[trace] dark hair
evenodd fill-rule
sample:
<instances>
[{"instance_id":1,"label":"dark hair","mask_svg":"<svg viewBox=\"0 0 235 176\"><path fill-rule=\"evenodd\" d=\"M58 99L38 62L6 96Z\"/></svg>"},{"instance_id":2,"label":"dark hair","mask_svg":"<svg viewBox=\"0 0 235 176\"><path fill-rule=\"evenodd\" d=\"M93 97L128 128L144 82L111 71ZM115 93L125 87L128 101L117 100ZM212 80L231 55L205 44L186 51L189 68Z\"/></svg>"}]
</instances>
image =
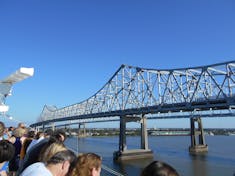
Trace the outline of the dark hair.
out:
<instances>
[{"instance_id":1,"label":"dark hair","mask_svg":"<svg viewBox=\"0 0 235 176\"><path fill-rule=\"evenodd\" d=\"M153 161L153 162L146 166L143 171L142 170L141 176L179 176L179 175L175 169L166 163L159 161Z\"/></svg>"},{"instance_id":2,"label":"dark hair","mask_svg":"<svg viewBox=\"0 0 235 176\"><path fill-rule=\"evenodd\" d=\"M56 164L61 163L65 161L69 161L70 163L70 164L75 162L76 158L76 155L70 150L66 150L58 152L51 157L47 162L46 164Z\"/></svg>"},{"instance_id":3,"label":"dark hair","mask_svg":"<svg viewBox=\"0 0 235 176\"><path fill-rule=\"evenodd\" d=\"M8 126L8 131L13 131L14 129L14 127L10 126L9 128Z\"/></svg>"},{"instance_id":4,"label":"dark hair","mask_svg":"<svg viewBox=\"0 0 235 176\"><path fill-rule=\"evenodd\" d=\"M41 131L39 131L39 133L38 131L34 137L35 139L39 139L42 134L45 134Z\"/></svg>"},{"instance_id":5,"label":"dark hair","mask_svg":"<svg viewBox=\"0 0 235 176\"><path fill-rule=\"evenodd\" d=\"M15 148L13 144L7 140L0 140L0 163L4 162L5 161L10 161L14 156L15 152Z\"/></svg>"},{"instance_id":6,"label":"dark hair","mask_svg":"<svg viewBox=\"0 0 235 176\"><path fill-rule=\"evenodd\" d=\"M33 130L29 131L28 132L27 137L32 138L36 137L35 136L35 131L31 131Z\"/></svg>"},{"instance_id":7,"label":"dark hair","mask_svg":"<svg viewBox=\"0 0 235 176\"><path fill-rule=\"evenodd\" d=\"M49 128L50 129L47 129L43 132L48 136L49 136L53 135L54 131L53 130Z\"/></svg>"},{"instance_id":8,"label":"dark hair","mask_svg":"<svg viewBox=\"0 0 235 176\"><path fill-rule=\"evenodd\" d=\"M54 137L63 142L64 141L66 140L67 136L64 130L62 129L58 129L54 132L53 137ZM64 138L65 139L62 139L62 135Z\"/></svg>"}]
</instances>

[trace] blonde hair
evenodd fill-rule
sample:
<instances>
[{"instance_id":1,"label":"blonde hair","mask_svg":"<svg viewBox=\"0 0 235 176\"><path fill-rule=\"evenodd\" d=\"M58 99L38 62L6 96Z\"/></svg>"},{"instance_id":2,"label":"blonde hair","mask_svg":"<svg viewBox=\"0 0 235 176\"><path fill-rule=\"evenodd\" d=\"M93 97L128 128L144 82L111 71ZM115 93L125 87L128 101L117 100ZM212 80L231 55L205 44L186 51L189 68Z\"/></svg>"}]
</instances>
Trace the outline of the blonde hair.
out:
<instances>
[{"instance_id":1,"label":"blonde hair","mask_svg":"<svg viewBox=\"0 0 235 176\"><path fill-rule=\"evenodd\" d=\"M39 155L38 161L39 160L41 162L47 163L48 160L55 154L59 152L67 150L67 149L63 143L59 141L57 141L50 143L50 142L49 140L48 145L44 146Z\"/></svg>"},{"instance_id":2,"label":"blonde hair","mask_svg":"<svg viewBox=\"0 0 235 176\"><path fill-rule=\"evenodd\" d=\"M82 154L78 155L77 161L75 166L72 171L71 176L92 176L92 169L95 168L97 170L102 167L101 166L102 158L98 155L94 153L84 153L86 154Z\"/></svg>"},{"instance_id":3,"label":"blonde hair","mask_svg":"<svg viewBox=\"0 0 235 176\"><path fill-rule=\"evenodd\" d=\"M26 133L27 135L28 130L25 128L19 128L21 127L17 128L13 131L13 135L16 137L21 137L25 135Z\"/></svg>"}]
</instances>

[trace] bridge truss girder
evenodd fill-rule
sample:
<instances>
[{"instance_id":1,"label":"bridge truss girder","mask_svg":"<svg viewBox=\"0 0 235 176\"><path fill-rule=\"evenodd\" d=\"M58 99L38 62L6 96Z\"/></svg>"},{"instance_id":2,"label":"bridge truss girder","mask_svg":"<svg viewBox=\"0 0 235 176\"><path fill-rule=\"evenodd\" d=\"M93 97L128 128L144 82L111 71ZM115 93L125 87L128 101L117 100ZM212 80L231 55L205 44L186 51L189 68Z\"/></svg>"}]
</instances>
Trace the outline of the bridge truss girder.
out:
<instances>
[{"instance_id":1,"label":"bridge truss girder","mask_svg":"<svg viewBox=\"0 0 235 176\"><path fill-rule=\"evenodd\" d=\"M175 112L184 112L213 110L228 109L235 105L235 61L199 67L174 69L165 70L148 69L124 65L121 66L111 78L99 91L89 98L79 103L60 108L45 106L37 122L58 121L67 119L71 119L79 117L88 118L118 116L125 114L153 114Z\"/></svg>"}]
</instances>

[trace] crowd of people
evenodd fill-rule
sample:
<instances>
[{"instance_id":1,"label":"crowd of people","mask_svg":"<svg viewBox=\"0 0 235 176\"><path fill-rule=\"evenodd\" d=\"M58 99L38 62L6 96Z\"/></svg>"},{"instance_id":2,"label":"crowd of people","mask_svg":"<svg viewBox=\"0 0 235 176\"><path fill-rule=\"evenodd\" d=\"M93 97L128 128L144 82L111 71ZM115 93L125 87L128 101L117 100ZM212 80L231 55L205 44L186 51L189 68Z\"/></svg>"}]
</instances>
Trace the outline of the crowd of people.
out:
<instances>
[{"instance_id":1,"label":"crowd of people","mask_svg":"<svg viewBox=\"0 0 235 176\"><path fill-rule=\"evenodd\" d=\"M15 128L12 127L6 128L3 122L0 122L0 176L68 176L99 176L101 171L101 157L94 153L87 153L79 154L77 157L74 152L70 150L63 144L66 139L66 133L62 130L54 130L48 129L43 132L36 132L27 128L23 123L19 123L17 127Z\"/></svg>"},{"instance_id":2,"label":"crowd of people","mask_svg":"<svg viewBox=\"0 0 235 176\"><path fill-rule=\"evenodd\" d=\"M23 123L19 123L16 128L12 127L6 128L3 122L0 121L0 176L70 176L100 176L102 160L100 156L94 153L86 153L75 155L75 153L67 148L64 144L67 136L64 131L59 129L54 131L50 129L48 129L43 132L36 132L27 128ZM165 163L158 161L154 161L144 168L140 176L179 176L175 169Z\"/></svg>"}]
</instances>

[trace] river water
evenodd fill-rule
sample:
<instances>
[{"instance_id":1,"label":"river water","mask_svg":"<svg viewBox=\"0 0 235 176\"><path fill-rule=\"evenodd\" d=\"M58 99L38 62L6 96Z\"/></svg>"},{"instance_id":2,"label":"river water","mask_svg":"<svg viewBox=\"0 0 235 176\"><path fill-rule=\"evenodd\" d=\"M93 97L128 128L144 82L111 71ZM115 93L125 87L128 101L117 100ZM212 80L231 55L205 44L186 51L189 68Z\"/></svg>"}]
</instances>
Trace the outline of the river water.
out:
<instances>
[{"instance_id":1,"label":"river water","mask_svg":"<svg viewBox=\"0 0 235 176\"><path fill-rule=\"evenodd\" d=\"M208 145L209 150L207 154L195 156L189 154L188 149L190 142L190 136L149 136L149 147L154 153L154 160L160 160L166 162L174 167L178 172L182 176L235 176L235 136L205 136L206 142ZM93 152L99 154L102 158L102 163L107 166L115 170L124 175L133 176L138 176L143 168L153 160L143 159L139 160L124 162L120 164L113 161L113 152L118 150L118 143L119 139L118 135L113 137L95 137L79 138L78 141L76 137L68 138L65 143L69 147L79 153L88 152ZM136 136L127 137L127 145L128 149L140 149L140 137ZM102 175L109 175L107 174L102 171Z\"/></svg>"}]
</instances>

